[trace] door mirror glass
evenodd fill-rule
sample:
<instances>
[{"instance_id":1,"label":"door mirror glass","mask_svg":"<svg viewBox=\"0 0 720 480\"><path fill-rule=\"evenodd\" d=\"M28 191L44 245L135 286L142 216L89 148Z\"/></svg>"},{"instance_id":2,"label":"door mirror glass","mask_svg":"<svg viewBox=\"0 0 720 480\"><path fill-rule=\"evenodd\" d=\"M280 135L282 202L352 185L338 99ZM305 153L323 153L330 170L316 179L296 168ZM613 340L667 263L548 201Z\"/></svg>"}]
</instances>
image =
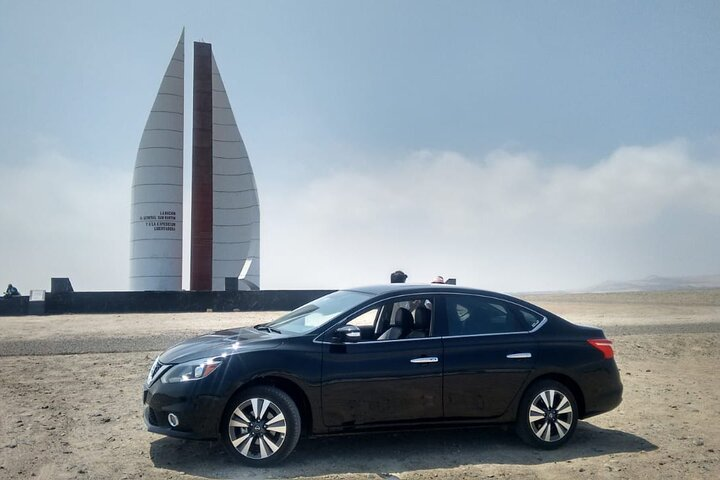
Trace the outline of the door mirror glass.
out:
<instances>
[{"instance_id":1,"label":"door mirror glass","mask_svg":"<svg viewBox=\"0 0 720 480\"><path fill-rule=\"evenodd\" d=\"M361 337L361 331L357 326L353 325L346 325L336 330L334 335L334 339L340 342L356 342L360 341Z\"/></svg>"}]
</instances>

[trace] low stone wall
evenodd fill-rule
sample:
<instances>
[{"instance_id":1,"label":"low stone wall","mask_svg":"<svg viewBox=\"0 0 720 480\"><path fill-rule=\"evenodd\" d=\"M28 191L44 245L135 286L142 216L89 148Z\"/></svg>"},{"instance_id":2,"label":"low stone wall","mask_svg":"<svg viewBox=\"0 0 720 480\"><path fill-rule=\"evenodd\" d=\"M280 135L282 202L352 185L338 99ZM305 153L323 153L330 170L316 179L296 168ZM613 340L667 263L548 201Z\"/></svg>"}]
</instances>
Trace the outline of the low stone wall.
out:
<instances>
[{"instance_id":1,"label":"low stone wall","mask_svg":"<svg viewBox=\"0 0 720 480\"><path fill-rule=\"evenodd\" d=\"M0 316L8 316L27 315L28 309L29 297L25 296L20 297L0 298Z\"/></svg>"},{"instance_id":2,"label":"low stone wall","mask_svg":"<svg viewBox=\"0 0 720 480\"><path fill-rule=\"evenodd\" d=\"M192 291L170 292L67 292L59 293L47 292L44 307L45 314L55 314L138 313L167 312L198 312L210 310L215 311L285 311L290 310L329 293L334 290L262 290L251 291L196 292ZM0 298L0 316L15 316L28 314L29 297Z\"/></svg>"}]
</instances>

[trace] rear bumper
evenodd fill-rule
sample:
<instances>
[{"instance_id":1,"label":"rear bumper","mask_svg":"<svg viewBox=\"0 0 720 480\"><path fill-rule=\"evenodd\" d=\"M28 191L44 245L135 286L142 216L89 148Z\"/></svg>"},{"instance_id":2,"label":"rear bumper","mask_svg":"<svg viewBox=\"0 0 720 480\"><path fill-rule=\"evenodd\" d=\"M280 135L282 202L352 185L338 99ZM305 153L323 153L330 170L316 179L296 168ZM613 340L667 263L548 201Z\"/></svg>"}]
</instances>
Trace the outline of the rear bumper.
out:
<instances>
[{"instance_id":1,"label":"rear bumper","mask_svg":"<svg viewBox=\"0 0 720 480\"><path fill-rule=\"evenodd\" d=\"M596 415L607 412L617 407L622 401L622 394L623 388L621 384L619 387L611 391L607 391L594 397L591 403L586 404L585 414L582 418L587 418Z\"/></svg>"},{"instance_id":2,"label":"rear bumper","mask_svg":"<svg viewBox=\"0 0 720 480\"><path fill-rule=\"evenodd\" d=\"M584 393L585 401L585 406L583 418L589 417L609 411L617 407L622 401L623 387L617 367L614 360L610 359L605 361L603 366L591 372L584 377L584 385L580 385Z\"/></svg>"}]
</instances>

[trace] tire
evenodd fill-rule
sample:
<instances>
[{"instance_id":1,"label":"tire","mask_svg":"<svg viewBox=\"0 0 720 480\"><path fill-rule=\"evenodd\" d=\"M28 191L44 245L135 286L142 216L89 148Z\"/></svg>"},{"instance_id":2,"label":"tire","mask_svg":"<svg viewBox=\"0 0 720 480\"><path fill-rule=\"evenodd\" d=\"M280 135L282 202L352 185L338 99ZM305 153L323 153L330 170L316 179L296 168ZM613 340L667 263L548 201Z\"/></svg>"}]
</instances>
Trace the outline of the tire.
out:
<instances>
[{"instance_id":1,"label":"tire","mask_svg":"<svg viewBox=\"0 0 720 480\"><path fill-rule=\"evenodd\" d=\"M534 447L548 450L557 448L565 444L572 436L576 428L579 413L576 400L571 391L563 384L555 381L545 380L531 385L524 394L521 400L516 421L516 431L519 437L527 444Z\"/></svg>"},{"instance_id":2,"label":"tire","mask_svg":"<svg viewBox=\"0 0 720 480\"><path fill-rule=\"evenodd\" d=\"M242 392L231 399L221 420L220 433L221 442L232 458L251 467L266 467L281 463L294 449L301 433L301 418L297 407L289 395L277 388L270 386L256 386Z\"/></svg>"}]
</instances>

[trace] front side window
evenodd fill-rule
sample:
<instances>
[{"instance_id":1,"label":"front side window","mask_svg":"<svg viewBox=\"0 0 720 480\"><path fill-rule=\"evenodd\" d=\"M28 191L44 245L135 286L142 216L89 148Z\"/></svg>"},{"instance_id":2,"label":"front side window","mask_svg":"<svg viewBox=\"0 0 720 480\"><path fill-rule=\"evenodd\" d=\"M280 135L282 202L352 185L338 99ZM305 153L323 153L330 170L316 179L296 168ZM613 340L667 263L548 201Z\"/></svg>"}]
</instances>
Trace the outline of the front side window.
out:
<instances>
[{"instance_id":1,"label":"front side window","mask_svg":"<svg viewBox=\"0 0 720 480\"><path fill-rule=\"evenodd\" d=\"M452 336L463 335L507 333L525 331L529 329L518 323L511 306L502 301L484 297L465 295L449 295L446 299L446 312L448 323L448 334Z\"/></svg>"},{"instance_id":2,"label":"front side window","mask_svg":"<svg viewBox=\"0 0 720 480\"><path fill-rule=\"evenodd\" d=\"M377 319L380 307L375 307L364 312L356 316L346 324L349 325L353 325L359 327L373 327Z\"/></svg>"},{"instance_id":3,"label":"front side window","mask_svg":"<svg viewBox=\"0 0 720 480\"><path fill-rule=\"evenodd\" d=\"M422 338L432 336L433 301L433 297L421 296L407 297L388 303L385 308L386 317L385 318L386 324L378 331L379 335L378 340L386 340L410 338Z\"/></svg>"},{"instance_id":4,"label":"front side window","mask_svg":"<svg viewBox=\"0 0 720 480\"><path fill-rule=\"evenodd\" d=\"M395 340L409 338L422 338L431 336L431 327L433 315L433 297L425 296L410 296L388 301L359 313L349 320L346 324L358 327L361 332L361 341L372 341Z\"/></svg>"},{"instance_id":5,"label":"front side window","mask_svg":"<svg viewBox=\"0 0 720 480\"><path fill-rule=\"evenodd\" d=\"M294 310L270 323L266 326L284 333L306 333L324 325L336 318L341 314L353 308L370 299L373 295L368 293L348 290L335 292L315 300Z\"/></svg>"}]
</instances>

